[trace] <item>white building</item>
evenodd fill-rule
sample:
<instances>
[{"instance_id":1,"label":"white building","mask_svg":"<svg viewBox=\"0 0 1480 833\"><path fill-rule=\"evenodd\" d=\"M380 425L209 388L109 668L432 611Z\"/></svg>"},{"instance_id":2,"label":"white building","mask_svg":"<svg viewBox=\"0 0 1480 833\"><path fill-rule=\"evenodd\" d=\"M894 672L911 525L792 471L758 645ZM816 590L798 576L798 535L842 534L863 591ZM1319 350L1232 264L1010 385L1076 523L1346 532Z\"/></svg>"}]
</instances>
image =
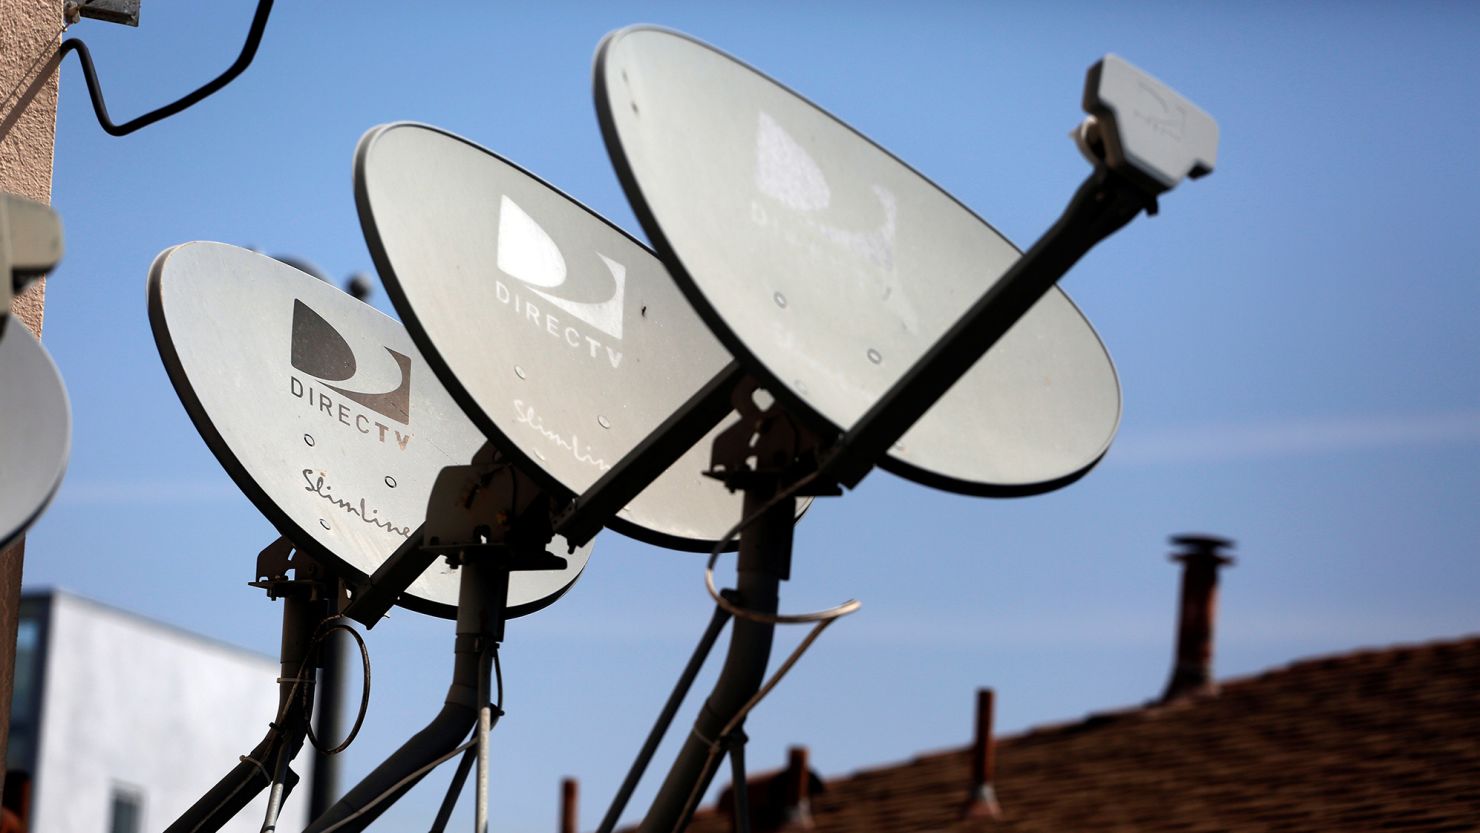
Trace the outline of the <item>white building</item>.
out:
<instances>
[{"instance_id":1,"label":"white building","mask_svg":"<svg viewBox=\"0 0 1480 833\"><path fill-rule=\"evenodd\" d=\"M277 659L228 645L63 592L26 592L21 607L7 769L31 773L30 830L42 833L136 833L163 830L260 741L277 708ZM310 754L304 751L293 766L304 777L281 817L280 830L300 830L305 826ZM246 833L260 830L266 805L263 794L222 830Z\"/></svg>"}]
</instances>

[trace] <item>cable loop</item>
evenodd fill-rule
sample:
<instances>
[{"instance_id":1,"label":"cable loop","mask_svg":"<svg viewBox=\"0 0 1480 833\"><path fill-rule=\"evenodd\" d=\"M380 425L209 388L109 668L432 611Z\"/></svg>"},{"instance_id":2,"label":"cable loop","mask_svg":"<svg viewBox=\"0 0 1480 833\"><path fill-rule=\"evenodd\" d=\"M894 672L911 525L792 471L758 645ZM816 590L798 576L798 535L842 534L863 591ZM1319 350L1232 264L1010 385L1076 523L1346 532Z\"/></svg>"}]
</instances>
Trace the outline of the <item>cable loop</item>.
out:
<instances>
[{"instance_id":1,"label":"cable loop","mask_svg":"<svg viewBox=\"0 0 1480 833\"><path fill-rule=\"evenodd\" d=\"M830 608L818 611L799 614L770 614L750 609L730 602L717 589L714 579L714 566L720 554L716 553L711 556L706 568L705 577L706 588L716 605L736 617L758 622L774 624L801 624L833 621L861 609L861 601L852 599Z\"/></svg>"},{"instance_id":2,"label":"cable loop","mask_svg":"<svg viewBox=\"0 0 1480 833\"><path fill-rule=\"evenodd\" d=\"M278 684L293 683L287 695L280 698L281 706L274 720L269 722L269 737L276 745L285 730L283 726L296 700L301 699L307 736L316 748L328 754L336 754L348 747L359 731L367 710L371 683L371 671L368 650L362 637L352 628L339 622L346 619L341 613L324 619L318 626L318 631L309 643L304 660L293 677L278 677ZM361 650L364 672L364 684L360 711L353 727L345 741L332 750L321 750L312 732L312 694L316 677L304 675L315 648L326 635L335 630L346 630L355 638ZM247 756L239 756L239 761L254 765L271 785L275 780L262 762ZM230 801L247 785L244 781L236 785L211 811L212 815ZM201 818L189 833L198 833L209 820L209 815ZM282 755L288 750L279 747L278 754Z\"/></svg>"},{"instance_id":3,"label":"cable loop","mask_svg":"<svg viewBox=\"0 0 1480 833\"><path fill-rule=\"evenodd\" d=\"M362 660L363 681L361 702L353 725L349 733L339 745L329 749L323 747L313 730L311 719L307 719L311 709L307 702L310 689L304 688L306 727L306 736L313 747L326 755L339 754L349 747L356 737L362 726L368 710L372 679L372 668L367 646L363 638L355 628L343 623L347 618L340 614L324 620L320 625L321 630L310 643L310 657L314 647L330 634L336 631L342 631L351 635L357 644Z\"/></svg>"},{"instance_id":4,"label":"cable loop","mask_svg":"<svg viewBox=\"0 0 1480 833\"><path fill-rule=\"evenodd\" d=\"M705 571L705 581L706 589L716 605L733 616L757 622L773 624L801 624L832 621L856 611L862 606L858 599L851 599L833 607L818 611L800 614L775 614L756 611L731 602L718 590L714 580L714 567L727 546L747 527L783 501L791 499L818 477L819 472L814 470L779 493L727 531L711 552Z\"/></svg>"}]
</instances>

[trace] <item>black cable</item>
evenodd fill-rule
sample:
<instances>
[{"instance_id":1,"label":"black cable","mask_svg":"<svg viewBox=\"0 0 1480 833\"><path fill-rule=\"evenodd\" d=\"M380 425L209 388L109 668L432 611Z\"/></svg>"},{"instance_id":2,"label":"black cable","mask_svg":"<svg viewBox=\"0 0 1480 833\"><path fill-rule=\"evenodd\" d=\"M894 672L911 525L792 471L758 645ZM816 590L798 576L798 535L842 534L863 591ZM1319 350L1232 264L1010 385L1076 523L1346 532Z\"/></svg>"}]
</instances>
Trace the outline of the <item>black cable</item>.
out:
<instances>
[{"instance_id":1,"label":"black cable","mask_svg":"<svg viewBox=\"0 0 1480 833\"><path fill-rule=\"evenodd\" d=\"M492 659L496 682L497 699L493 706L493 721L495 722L505 714L503 707L504 699L504 689L498 645L495 643L492 653Z\"/></svg>"},{"instance_id":2,"label":"black cable","mask_svg":"<svg viewBox=\"0 0 1480 833\"><path fill-rule=\"evenodd\" d=\"M325 749L320 743L313 730L311 719L306 726L306 736L314 748L326 755L334 755L342 752L351 745L361 728L368 710L372 680L372 672L371 661L366 643L361 635L352 627L343 622L348 620L341 614L326 619L321 625L322 629L310 644L310 651L330 634L336 631L346 631L356 642L362 658L362 666L363 678L361 702L352 728L342 742L333 748ZM312 714L311 704L305 703L305 714ZM305 701L308 697L308 689L305 689Z\"/></svg>"},{"instance_id":3,"label":"black cable","mask_svg":"<svg viewBox=\"0 0 1480 833\"><path fill-rule=\"evenodd\" d=\"M57 53L59 62L69 52L77 52L93 108L99 124L108 134L121 137L185 110L223 88L243 72L251 64L259 47L274 0L259 0L246 40L235 62L216 78L176 101L153 110L120 125L111 121L88 47L80 38L70 38L62 43Z\"/></svg>"}]
</instances>

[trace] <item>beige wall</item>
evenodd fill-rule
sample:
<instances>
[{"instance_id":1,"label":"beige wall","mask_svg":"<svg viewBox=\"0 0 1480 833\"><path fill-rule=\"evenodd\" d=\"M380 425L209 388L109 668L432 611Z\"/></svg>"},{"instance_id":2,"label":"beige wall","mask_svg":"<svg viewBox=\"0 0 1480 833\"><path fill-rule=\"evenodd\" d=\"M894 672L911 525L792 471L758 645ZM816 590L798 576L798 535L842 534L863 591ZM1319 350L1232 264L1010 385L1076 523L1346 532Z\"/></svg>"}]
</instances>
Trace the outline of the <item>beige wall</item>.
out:
<instances>
[{"instance_id":1,"label":"beige wall","mask_svg":"<svg viewBox=\"0 0 1480 833\"><path fill-rule=\"evenodd\" d=\"M0 189L45 202L50 200L58 86L53 57L60 40L62 0L0 0L0 89L7 94L0 109ZM13 308L34 332L40 333L45 281L38 281L13 303Z\"/></svg>"},{"instance_id":2,"label":"beige wall","mask_svg":"<svg viewBox=\"0 0 1480 833\"><path fill-rule=\"evenodd\" d=\"M50 201L58 85L53 59L61 36L62 0L0 0L0 96L0 182L0 189L44 202ZM4 759L9 723L9 712L14 670L16 631L24 545L22 541L0 554L0 760ZM11 305L19 317L33 332L41 332L45 281L37 281Z\"/></svg>"}]
</instances>

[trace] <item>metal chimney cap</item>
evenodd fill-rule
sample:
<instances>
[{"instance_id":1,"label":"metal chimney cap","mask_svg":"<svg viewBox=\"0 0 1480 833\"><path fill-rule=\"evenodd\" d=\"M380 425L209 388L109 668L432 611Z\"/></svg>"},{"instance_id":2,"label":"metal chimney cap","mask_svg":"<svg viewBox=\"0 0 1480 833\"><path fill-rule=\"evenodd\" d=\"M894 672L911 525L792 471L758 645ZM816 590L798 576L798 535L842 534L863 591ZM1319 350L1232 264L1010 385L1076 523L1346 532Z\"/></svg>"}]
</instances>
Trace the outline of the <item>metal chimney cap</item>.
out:
<instances>
[{"instance_id":1,"label":"metal chimney cap","mask_svg":"<svg viewBox=\"0 0 1480 833\"><path fill-rule=\"evenodd\" d=\"M1236 546L1232 539L1209 535L1190 533L1172 536L1169 541L1183 550L1170 555L1170 560L1184 562L1194 558L1212 558L1218 566L1234 564L1236 560L1220 551Z\"/></svg>"}]
</instances>

